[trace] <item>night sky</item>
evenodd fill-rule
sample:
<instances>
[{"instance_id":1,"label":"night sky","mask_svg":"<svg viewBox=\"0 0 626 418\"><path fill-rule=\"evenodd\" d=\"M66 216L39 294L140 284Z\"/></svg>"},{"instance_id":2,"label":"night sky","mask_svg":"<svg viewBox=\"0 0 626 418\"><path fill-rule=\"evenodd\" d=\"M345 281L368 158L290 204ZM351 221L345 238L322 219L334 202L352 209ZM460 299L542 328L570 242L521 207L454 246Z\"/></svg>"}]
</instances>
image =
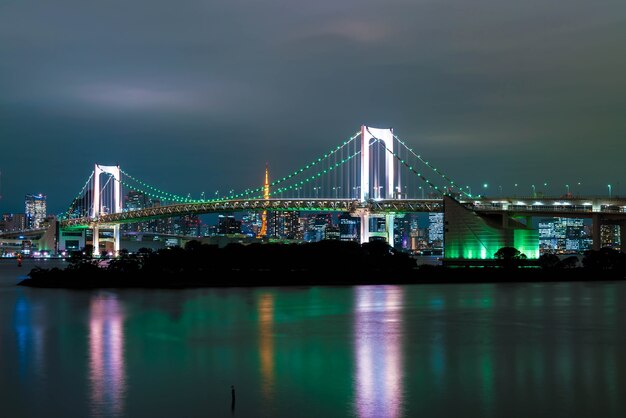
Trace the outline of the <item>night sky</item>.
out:
<instances>
[{"instance_id":1,"label":"night sky","mask_svg":"<svg viewBox=\"0 0 626 418\"><path fill-rule=\"evenodd\" d=\"M548 193L565 193L565 184L582 183L581 192L607 195L607 183L613 184L613 194L626 194L626 2L622 0L594 1L410 0L227 1L99 0L1 0L0 5L0 167L2 174L0 212L23 212L25 193L46 193L49 213L61 213L80 189L95 164L120 164L125 171L167 191L182 194L261 186L266 160L274 176L284 175L349 138L363 123L377 127L393 127L397 135L460 183L479 189L482 184L501 185L506 194L516 182L530 194L530 185L549 181Z\"/></svg>"}]
</instances>

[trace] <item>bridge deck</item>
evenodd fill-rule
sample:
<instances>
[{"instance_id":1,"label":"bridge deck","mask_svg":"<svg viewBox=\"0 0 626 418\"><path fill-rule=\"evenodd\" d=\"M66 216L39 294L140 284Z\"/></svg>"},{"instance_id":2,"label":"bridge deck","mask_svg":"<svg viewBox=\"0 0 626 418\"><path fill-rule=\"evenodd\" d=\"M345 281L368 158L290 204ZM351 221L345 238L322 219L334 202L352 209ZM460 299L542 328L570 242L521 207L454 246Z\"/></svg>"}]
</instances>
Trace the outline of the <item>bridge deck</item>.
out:
<instances>
[{"instance_id":1,"label":"bridge deck","mask_svg":"<svg viewBox=\"0 0 626 418\"><path fill-rule=\"evenodd\" d=\"M355 213L360 210L377 213L443 212L443 199L396 199L360 201L353 199L320 199L298 198L296 199L244 199L170 205L103 215L96 219L87 217L63 220L60 225L64 228L85 228L91 225L98 225L129 223L152 219L179 216L189 214L201 214L246 211L261 211L265 210L284 211L326 211ZM505 212L515 216L574 217L589 218L597 214L614 217L621 220L626 219L626 198L607 198L571 198L567 199L559 198L525 199L515 198L483 199L460 202L479 213L492 214Z\"/></svg>"}]
</instances>

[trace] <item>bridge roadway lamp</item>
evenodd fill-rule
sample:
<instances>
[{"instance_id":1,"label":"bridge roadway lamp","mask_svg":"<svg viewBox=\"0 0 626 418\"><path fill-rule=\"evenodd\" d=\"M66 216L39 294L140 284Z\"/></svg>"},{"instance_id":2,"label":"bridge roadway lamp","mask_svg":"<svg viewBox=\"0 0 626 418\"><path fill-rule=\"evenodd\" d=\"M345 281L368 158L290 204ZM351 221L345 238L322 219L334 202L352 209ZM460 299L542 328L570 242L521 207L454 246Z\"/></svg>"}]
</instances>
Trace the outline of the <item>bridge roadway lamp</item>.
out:
<instances>
[{"instance_id":1,"label":"bridge roadway lamp","mask_svg":"<svg viewBox=\"0 0 626 418\"><path fill-rule=\"evenodd\" d=\"M608 186L609 199L610 198L612 197L612 188L611 184L606 185Z\"/></svg>"}]
</instances>

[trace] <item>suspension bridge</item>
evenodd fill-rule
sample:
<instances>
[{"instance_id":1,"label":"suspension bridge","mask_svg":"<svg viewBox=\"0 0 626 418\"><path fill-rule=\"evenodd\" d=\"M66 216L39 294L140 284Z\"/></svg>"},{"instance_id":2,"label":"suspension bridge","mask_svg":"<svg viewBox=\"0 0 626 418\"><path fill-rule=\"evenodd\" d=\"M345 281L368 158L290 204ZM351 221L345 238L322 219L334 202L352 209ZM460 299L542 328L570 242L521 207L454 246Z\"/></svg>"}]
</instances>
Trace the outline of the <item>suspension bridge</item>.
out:
<instances>
[{"instance_id":1,"label":"suspension bridge","mask_svg":"<svg viewBox=\"0 0 626 418\"><path fill-rule=\"evenodd\" d=\"M599 229L601 224L620 224L622 242L626 242L626 198L549 197L543 196L489 198L472 195L470 187L456 182L416 152L390 128L385 129L362 126L360 130L324 154L286 175L260 186L236 191L209 199L198 199L162 190L131 175L118 166L96 165L60 220L60 232L92 229L94 250L98 253L101 228L111 230L115 253L120 250L120 224L182 215L245 211L290 211L347 212L360 219L360 242L366 242L377 236L393 244L395 215L413 212L444 212L445 224L446 255L455 258L484 258L495 252L492 247L501 246L527 247L526 253L537 256L536 234L532 235L530 218L535 216L592 218L594 234L594 248L599 248ZM123 190L141 193L157 203L147 208L123 208ZM370 230L371 220L384 217L385 230ZM58 242L60 249L64 246L61 232Z\"/></svg>"}]
</instances>

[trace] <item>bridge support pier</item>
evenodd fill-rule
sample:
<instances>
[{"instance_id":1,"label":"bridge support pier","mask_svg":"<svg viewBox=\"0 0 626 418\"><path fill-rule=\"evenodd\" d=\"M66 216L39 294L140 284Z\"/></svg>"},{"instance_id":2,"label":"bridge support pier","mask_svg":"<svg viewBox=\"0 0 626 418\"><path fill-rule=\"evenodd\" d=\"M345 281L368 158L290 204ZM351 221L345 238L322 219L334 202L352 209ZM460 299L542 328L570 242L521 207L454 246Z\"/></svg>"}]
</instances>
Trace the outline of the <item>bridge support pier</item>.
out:
<instances>
[{"instance_id":1,"label":"bridge support pier","mask_svg":"<svg viewBox=\"0 0 626 418\"><path fill-rule=\"evenodd\" d=\"M601 225L600 216L596 214L592 216L592 249L595 251L599 251L601 248Z\"/></svg>"},{"instance_id":2,"label":"bridge support pier","mask_svg":"<svg viewBox=\"0 0 626 418\"><path fill-rule=\"evenodd\" d=\"M391 213L385 214L385 233L377 232L370 232L370 218L380 218L380 215L376 216L377 215L372 216L367 210L361 210L357 212L360 219L360 242L361 244L369 242L372 236L382 236L386 239L388 244L393 247L394 245L394 228L395 214Z\"/></svg>"},{"instance_id":3,"label":"bridge support pier","mask_svg":"<svg viewBox=\"0 0 626 418\"><path fill-rule=\"evenodd\" d=\"M116 224L113 228L114 246L114 256L118 256L119 255L120 247L120 224Z\"/></svg>"},{"instance_id":4,"label":"bridge support pier","mask_svg":"<svg viewBox=\"0 0 626 418\"><path fill-rule=\"evenodd\" d=\"M370 236L369 232L369 221L370 217L369 212L364 210L359 212L360 224L360 243L362 244L369 241Z\"/></svg>"},{"instance_id":5,"label":"bridge support pier","mask_svg":"<svg viewBox=\"0 0 626 418\"><path fill-rule=\"evenodd\" d=\"M626 222L620 222L619 225L619 243L620 249L622 253L626 254Z\"/></svg>"},{"instance_id":6,"label":"bridge support pier","mask_svg":"<svg viewBox=\"0 0 626 418\"><path fill-rule=\"evenodd\" d=\"M387 243L392 247L394 247L394 228L395 214L391 213L392 214L386 214L385 218L387 237Z\"/></svg>"},{"instance_id":7,"label":"bridge support pier","mask_svg":"<svg viewBox=\"0 0 626 418\"><path fill-rule=\"evenodd\" d=\"M98 256L100 255L99 246L99 229L101 229L97 226L93 226L93 238L92 242L93 246L93 256Z\"/></svg>"}]
</instances>

